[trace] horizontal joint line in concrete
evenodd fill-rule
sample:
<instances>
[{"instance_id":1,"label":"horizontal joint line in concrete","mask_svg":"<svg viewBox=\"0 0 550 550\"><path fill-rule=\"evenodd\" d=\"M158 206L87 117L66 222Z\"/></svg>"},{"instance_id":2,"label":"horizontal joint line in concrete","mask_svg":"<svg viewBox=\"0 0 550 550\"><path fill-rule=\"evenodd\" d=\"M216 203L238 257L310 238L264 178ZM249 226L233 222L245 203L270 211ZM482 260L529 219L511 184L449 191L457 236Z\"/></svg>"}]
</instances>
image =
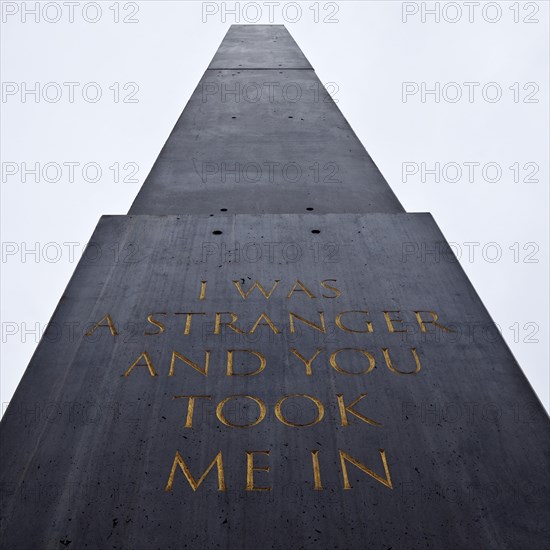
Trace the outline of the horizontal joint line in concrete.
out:
<instances>
[{"instance_id":1,"label":"horizontal joint line in concrete","mask_svg":"<svg viewBox=\"0 0 550 550\"><path fill-rule=\"evenodd\" d=\"M269 67L219 67L214 68L209 68L206 70L240 70L238 71L247 70L302 70L313 71L313 68L304 68L282 67L275 67L277 68Z\"/></svg>"}]
</instances>

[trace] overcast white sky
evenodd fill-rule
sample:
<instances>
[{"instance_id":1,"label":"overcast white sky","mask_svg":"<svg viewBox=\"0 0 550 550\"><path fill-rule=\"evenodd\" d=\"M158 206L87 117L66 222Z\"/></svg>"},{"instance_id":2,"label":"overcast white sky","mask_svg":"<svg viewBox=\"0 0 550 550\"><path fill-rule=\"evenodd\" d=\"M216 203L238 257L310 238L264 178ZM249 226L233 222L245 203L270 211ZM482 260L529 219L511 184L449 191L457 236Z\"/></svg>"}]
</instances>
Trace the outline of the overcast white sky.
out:
<instances>
[{"instance_id":1,"label":"overcast white sky","mask_svg":"<svg viewBox=\"0 0 550 550\"><path fill-rule=\"evenodd\" d=\"M330 82L339 106L408 212L431 212L460 257L460 261L543 403L549 408L548 282L549 126L549 2L469 2L439 2L439 22L428 12L437 3L388 1L306 2L282 2L269 6L264 2L201 2L176 0L148 2L81 2L72 9L62 2L2 2L1 53L3 93L2 100L2 341L1 392L2 412L10 399L38 342L35 326L45 327L101 214L125 214L173 126L231 23L284 23L325 83ZM58 182L54 166L36 182L32 173L22 182L23 165L55 163L64 168ZM421 98L422 83L431 90L439 82L439 101L432 95ZM422 182L421 168L433 169L440 162L440 182L428 173ZM22 95L23 88L32 89L39 82L40 96ZM220 6L230 10L239 4L240 22ZM73 182L66 163L77 163ZM403 82L414 92L403 100ZM102 168L99 181L91 183L95 177L94 166ZM38 257L22 252L38 246ZM75 82L72 103L67 82ZM404 162L412 174L403 181ZM101 90L101 100L91 103L97 90ZM38 15L27 13L38 5ZM463 173L457 178L456 163ZM82 166L91 163L83 176Z\"/></svg>"}]
</instances>

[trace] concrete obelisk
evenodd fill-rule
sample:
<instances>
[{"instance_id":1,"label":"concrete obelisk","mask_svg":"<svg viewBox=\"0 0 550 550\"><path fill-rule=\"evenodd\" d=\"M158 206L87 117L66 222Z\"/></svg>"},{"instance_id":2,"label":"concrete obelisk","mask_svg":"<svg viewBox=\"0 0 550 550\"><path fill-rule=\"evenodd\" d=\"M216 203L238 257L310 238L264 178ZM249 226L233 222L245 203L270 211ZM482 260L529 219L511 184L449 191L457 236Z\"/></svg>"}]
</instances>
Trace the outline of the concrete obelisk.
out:
<instances>
[{"instance_id":1,"label":"concrete obelisk","mask_svg":"<svg viewBox=\"0 0 550 550\"><path fill-rule=\"evenodd\" d=\"M6 548L285 548L543 548L548 541L549 419L429 213L407 214L284 26L232 26L169 137L127 216L102 216L90 242L121 254L83 255L53 315L51 327L86 325L79 337L43 338L3 419L1 429L2 540ZM47 407L55 414L35 414Z\"/></svg>"}]
</instances>

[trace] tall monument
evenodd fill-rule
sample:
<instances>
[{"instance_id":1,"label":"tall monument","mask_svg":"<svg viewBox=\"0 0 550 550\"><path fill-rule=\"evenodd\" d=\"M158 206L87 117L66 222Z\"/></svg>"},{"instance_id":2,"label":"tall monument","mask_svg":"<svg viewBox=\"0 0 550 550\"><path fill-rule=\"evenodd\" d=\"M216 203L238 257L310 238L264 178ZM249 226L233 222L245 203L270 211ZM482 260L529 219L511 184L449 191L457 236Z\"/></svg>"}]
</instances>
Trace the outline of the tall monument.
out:
<instances>
[{"instance_id":1,"label":"tall monument","mask_svg":"<svg viewBox=\"0 0 550 550\"><path fill-rule=\"evenodd\" d=\"M68 548L181 549L202 548L545 548L549 535L549 422L546 413L429 213L407 214L284 26L232 26L163 148L127 216L102 216L1 423L1 540L7 549Z\"/></svg>"}]
</instances>

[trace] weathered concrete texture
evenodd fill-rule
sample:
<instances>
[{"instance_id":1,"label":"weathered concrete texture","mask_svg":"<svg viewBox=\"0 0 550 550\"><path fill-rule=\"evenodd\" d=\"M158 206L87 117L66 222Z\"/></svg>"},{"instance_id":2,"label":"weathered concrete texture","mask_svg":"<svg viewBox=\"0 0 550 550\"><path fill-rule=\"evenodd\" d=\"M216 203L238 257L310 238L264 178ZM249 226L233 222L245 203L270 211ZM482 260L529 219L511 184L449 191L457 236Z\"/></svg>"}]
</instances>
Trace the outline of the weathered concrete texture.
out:
<instances>
[{"instance_id":1,"label":"weathered concrete texture","mask_svg":"<svg viewBox=\"0 0 550 550\"><path fill-rule=\"evenodd\" d=\"M317 213L340 212L403 212L402 206L334 102L312 70L290 70L287 58L301 60L303 56L284 27L254 26L232 26L215 58L234 60L214 63L215 67L232 66L237 68L207 70L178 121L130 209L129 214L200 214L217 212L224 209L232 213L302 213L312 210ZM266 62L246 63L251 51ZM280 50L271 50L256 43L269 44L273 41L281 45ZM265 69L280 55L278 70ZM240 60L248 69L238 69ZM264 69L252 69L256 65Z\"/></svg>"},{"instance_id":2,"label":"weathered concrete texture","mask_svg":"<svg viewBox=\"0 0 550 550\"><path fill-rule=\"evenodd\" d=\"M213 69L278 69L282 68L291 69L312 69L310 64L292 37L283 25L232 25L225 37L208 68Z\"/></svg>"},{"instance_id":3,"label":"weathered concrete texture","mask_svg":"<svg viewBox=\"0 0 550 550\"><path fill-rule=\"evenodd\" d=\"M545 548L548 538L549 437L547 416L461 268L448 253L443 236L428 214L103 217L74 275L1 423L2 542L5 548L134 548L138 549L225 548L348 548ZM230 428L216 418L216 406L223 398L239 394L257 397L267 405L267 418L252 428ZM274 414L274 405L283 395L308 394L324 403L325 417L312 427L285 426ZM221 449L227 490L219 492L215 465L195 493L178 468L171 491L165 490L176 451L180 452L196 481ZM372 353L376 366L366 374L344 374L331 366L329 355L341 348L362 348ZM254 376L227 376L228 349L259 350L267 360L265 370ZM379 449L384 449L393 489L348 462L350 489L344 490L339 448L387 481ZM317 415L313 403L297 396L283 406L283 415L293 423L311 423ZM234 423L246 424L257 418L257 405L243 398L228 404L224 414ZM214 334L214 312L236 312L236 326L247 334ZM348 350L337 357L339 368L360 373L370 365L365 356ZM212 350L208 377L178 359L173 377L168 375L174 349L203 367L206 350ZM362 394L367 394L352 410L382 425L370 424L348 411L349 426L343 426L336 395L343 394L346 406ZM254 486L270 487L270 491L246 491L246 451L270 451L253 456L255 471ZM422 334L413 311L433 310L450 333L429 324ZM290 310L320 325L319 310L326 316L326 334L298 320L295 334L289 331ZM257 279L268 290L279 280L268 300L256 289L244 300L232 281L239 281L247 291ZM395 370L415 371L411 348L416 348L422 368L415 374L398 374L388 368L382 349L389 349ZM251 372L259 363L242 351L233 361L236 373ZM197 399L192 428L185 428L188 408L184 395L209 395L211 400ZM105 326L84 337L81 331L110 313L118 335ZM146 350L158 375L152 378L143 360L126 378L122 373ZM312 451L317 450L323 490L314 490ZM282 331L280 335L264 324L249 332L262 312ZM319 349L310 377L293 348L309 359ZM370 312L344 316L340 321L355 333L335 325L337 314L351 309ZM390 332L383 311L393 310L394 328L408 333ZM185 312L207 313L195 316L187 336ZM298 278L311 293L300 290L287 296ZM208 281L203 300L199 300L201 281ZM158 326L146 321L151 313L164 329ZM337 292L319 283L326 279Z\"/></svg>"}]
</instances>

